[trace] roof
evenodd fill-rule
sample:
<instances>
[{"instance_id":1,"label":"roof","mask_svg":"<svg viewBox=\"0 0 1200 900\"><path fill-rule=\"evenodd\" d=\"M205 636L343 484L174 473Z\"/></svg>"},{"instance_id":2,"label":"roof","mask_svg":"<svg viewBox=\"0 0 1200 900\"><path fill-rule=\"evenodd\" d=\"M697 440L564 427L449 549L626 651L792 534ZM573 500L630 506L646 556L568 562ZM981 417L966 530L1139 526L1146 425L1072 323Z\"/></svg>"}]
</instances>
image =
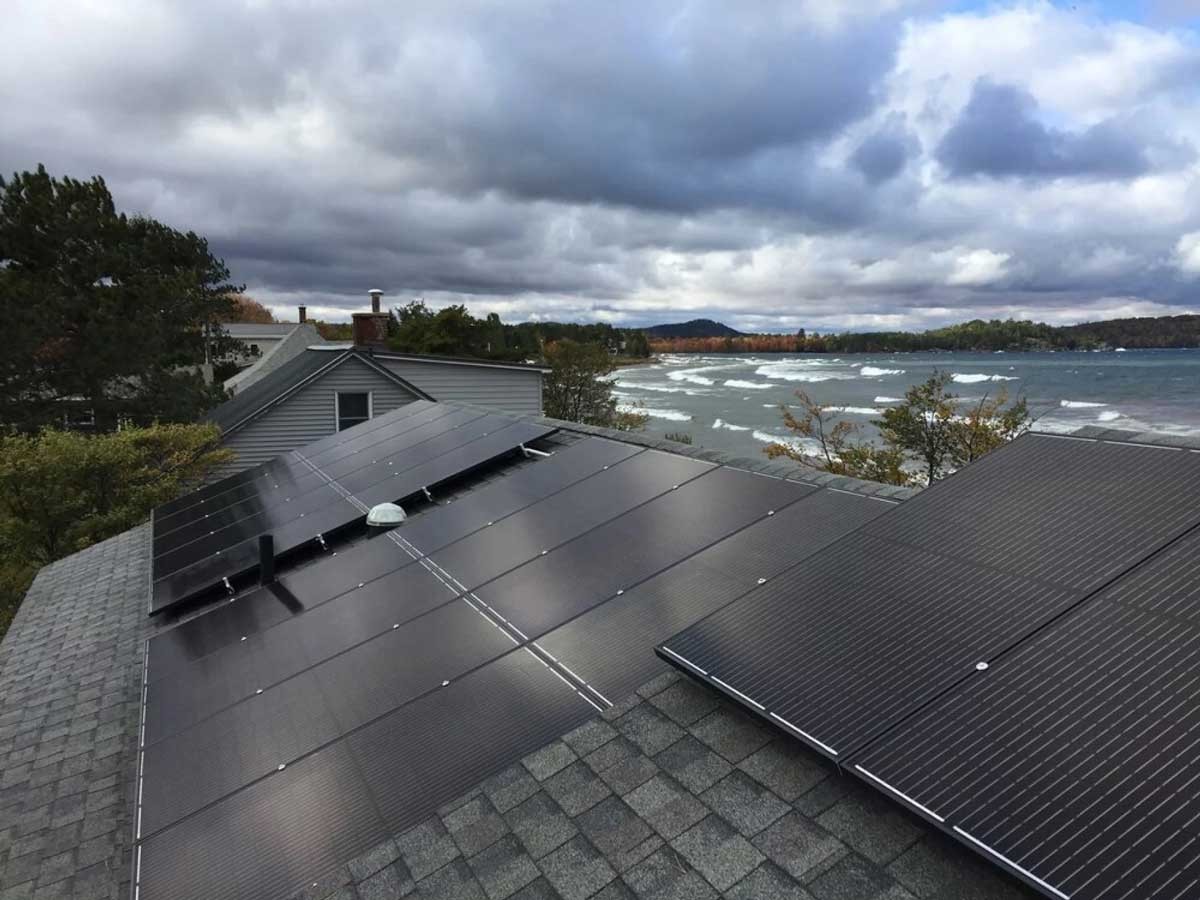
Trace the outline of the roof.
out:
<instances>
[{"instance_id":1,"label":"roof","mask_svg":"<svg viewBox=\"0 0 1200 900\"><path fill-rule=\"evenodd\" d=\"M282 340L276 342L250 366L242 370L224 382L224 387L234 393L245 389L288 361L306 350L309 345L321 342L321 337L315 326L307 322L293 327Z\"/></svg>"},{"instance_id":2,"label":"roof","mask_svg":"<svg viewBox=\"0 0 1200 900\"><path fill-rule=\"evenodd\" d=\"M240 340L248 340L257 338L268 339L277 339L285 337L304 323L221 323L220 327L227 332L230 336Z\"/></svg>"},{"instance_id":3,"label":"roof","mask_svg":"<svg viewBox=\"0 0 1200 900\"><path fill-rule=\"evenodd\" d=\"M399 384L414 395L423 399L431 399L422 391L386 368L373 361L371 355L351 348L340 349L334 354L315 352L318 348L309 348L271 371L239 392L231 399L209 411L205 417L220 426L223 432L227 434L239 428L272 406L280 402L314 379L353 358L365 363L385 378Z\"/></svg>"},{"instance_id":4,"label":"roof","mask_svg":"<svg viewBox=\"0 0 1200 900\"><path fill-rule=\"evenodd\" d=\"M384 358L407 360L440 364L450 364L521 370L544 373L551 372L550 368L540 364L515 361L492 360L474 357L412 353L389 350L373 351L373 355ZM309 348L316 350L334 350L352 347L352 342L330 342L323 345Z\"/></svg>"},{"instance_id":5,"label":"roof","mask_svg":"<svg viewBox=\"0 0 1200 900\"><path fill-rule=\"evenodd\" d=\"M425 895L509 897L702 897L893 898L1016 898L1033 896L1024 887L792 740L765 729L714 692L669 672L588 722L443 806L436 815L351 860L305 890L304 897L400 897L419 884ZM144 525L43 568L0 647L0 890L26 896L128 896L145 640L158 625L144 616L150 557L150 530ZM795 466L736 459L718 452L570 423L557 423L569 435L593 434L765 472ZM835 489L904 498L909 491L805 472ZM1145 441L1146 436L1106 430L1102 439Z\"/></svg>"}]
</instances>

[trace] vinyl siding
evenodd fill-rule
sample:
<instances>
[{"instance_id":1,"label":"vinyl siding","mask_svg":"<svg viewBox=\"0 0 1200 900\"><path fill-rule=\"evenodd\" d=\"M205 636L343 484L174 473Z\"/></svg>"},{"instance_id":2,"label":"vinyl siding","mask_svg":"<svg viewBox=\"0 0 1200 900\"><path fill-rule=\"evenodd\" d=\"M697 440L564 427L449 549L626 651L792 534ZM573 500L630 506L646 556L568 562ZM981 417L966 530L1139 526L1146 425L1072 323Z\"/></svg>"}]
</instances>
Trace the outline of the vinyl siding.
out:
<instances>
[{"instance_id":1,"label":"vinyl siding","mask_svg":"<svg viewBox=\"0 0 1200 900\"><path fill-rule=\"evenodd\" d=\"M540 415L542 411L542 373L535 369L522 369L472 365L458 362L446 363L376 357L376 361L438 401L470 403L512 413Z\"/></svg>"},{"instance_id":2,"label":"vinyl siding","mask_svg":"<svg viewBox=\"0 0 1200 900\"><path fill-rule=\"evenodd\" d=\"M415 395L376 372L357 359L349 359L282 401L226 438L223 445L237 453L236 459L213 475L213 481L225 477L317 440L335 431L335 393L340 392L372 392L372 415L377 416L417 399Z\"/></svg>"}]
</instances>

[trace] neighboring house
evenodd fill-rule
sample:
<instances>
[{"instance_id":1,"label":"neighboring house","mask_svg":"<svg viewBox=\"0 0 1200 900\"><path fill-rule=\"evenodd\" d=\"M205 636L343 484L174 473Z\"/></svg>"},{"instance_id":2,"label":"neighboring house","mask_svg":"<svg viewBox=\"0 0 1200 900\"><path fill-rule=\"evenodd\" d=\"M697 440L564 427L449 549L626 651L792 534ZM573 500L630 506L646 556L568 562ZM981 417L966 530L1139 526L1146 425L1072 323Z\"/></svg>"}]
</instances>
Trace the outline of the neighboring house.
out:
<instances>
[{"instance_id":1,"label":"neighboring house","mask_svg":"<svg viewBox=\"0 0 1200 900\"><path fill-rule=\"evenodd\" d=\"M316 335L310 343L319 341L320 337L313 325L302 320L297 323L221 323L219 327L238 343L238 349L225 360L243 365L250 365L263 358L284 342L295 332L299 330Z\"/></svg>"},{"instance_id":2,"label":"neighboring house","mask_svg":"<svg viewBox=\"0 0 1200 900\"><path fill-rule=\"evenodd\" d=\"M225 389L233 395L241 392L303 352L310 346L322 343L322 337L313 324L302 321L293 325L228 325L222 326L233 335L238 336L247 352L240 360L254 359L253 363L223 382ZM286 334L280 339L269 333L256 334L248 329L270 329L287 328ZM244 338L234 333L246 329ZM257 348L257 357L251 353L251 348Z\"/></svg>"},{"instance_id":3,"label":"neighboring house","mask_svg":"<svg viewBox=\"0 0 1200 900\"><path fill-rule=\"evenodd\" d=\"M223 429L225 446L237 452L237 459L215 474L214 479L227 476L418 399L469 403L511 413L536 415L542 412L542 375L549 370L532 365L400 353L387 350L384 341L387 313L355 313L355 343L312 344L264 372L246 371L257 376L241 384L234 398L210 411L208 418ZM291 352L292 334L260 362L266 365L277 353Z\"/></svg>"}]
</instances>

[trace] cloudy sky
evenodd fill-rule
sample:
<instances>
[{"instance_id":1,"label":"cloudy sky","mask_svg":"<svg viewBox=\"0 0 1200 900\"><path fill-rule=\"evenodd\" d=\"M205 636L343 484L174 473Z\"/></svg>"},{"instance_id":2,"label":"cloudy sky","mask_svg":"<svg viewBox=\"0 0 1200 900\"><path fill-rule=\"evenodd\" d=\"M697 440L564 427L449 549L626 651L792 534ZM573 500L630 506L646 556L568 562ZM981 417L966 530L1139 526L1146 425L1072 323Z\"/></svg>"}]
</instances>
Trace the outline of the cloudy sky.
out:
<instances>
[{"instance_id":1,"label":"cloudy sky","mask_svg":"<svg viewBox=\"0 0 1200 900\"><path fill-rule=\"evenodd\" d=\"M55 174L104 175L120 207L204 234L250 293L290 319L301 301L325 319L345 319L376 285L395 303L418 296L516 320L544 318L639 324L709 316L749 330L919 328L980 316L1021 316L1056 322L1200 310L1200 1L951 3L868 0L526 2L318 0L19 0L6 6L0 73L0 172L28 169L43 161Z\"/></svg>"}]
</instances>

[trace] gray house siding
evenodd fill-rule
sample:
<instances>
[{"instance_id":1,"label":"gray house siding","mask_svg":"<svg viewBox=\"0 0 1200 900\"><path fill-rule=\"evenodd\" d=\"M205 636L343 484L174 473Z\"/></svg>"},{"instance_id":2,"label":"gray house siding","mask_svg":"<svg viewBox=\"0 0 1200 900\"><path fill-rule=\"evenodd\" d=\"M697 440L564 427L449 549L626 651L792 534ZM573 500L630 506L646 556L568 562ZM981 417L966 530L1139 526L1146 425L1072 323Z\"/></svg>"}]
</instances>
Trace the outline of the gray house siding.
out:
<instances>
[{"instance_id":1,"label":"gray house siding","mask_svg":"<svg viewBox=\"0 0 1200 900\"><path fill-rule=\"evenodd\" d=\"M226 436L224 446L237 454L236 459L211 476L214 481L263 462L332 433L336 430L335 409L335 393L340 392L372 392L372 415L377 416L415 400L416 396L355 358L350 358L269 409L264 413Z\"/></svg>"},{"instance_id":2,"label":"gray house siding","mask_svg":"<svg viewBox=\"0 0 1200 900\"><path fill-rule=\"evenodd\" d=\"M542 372L532 368L522 369L472 365L459 362L445 363L430 361L390 358L381 355L375 357L377 362L438 401L469 403L518 414L540 415L542 411Z\"/></svg>"}]
</instances>

